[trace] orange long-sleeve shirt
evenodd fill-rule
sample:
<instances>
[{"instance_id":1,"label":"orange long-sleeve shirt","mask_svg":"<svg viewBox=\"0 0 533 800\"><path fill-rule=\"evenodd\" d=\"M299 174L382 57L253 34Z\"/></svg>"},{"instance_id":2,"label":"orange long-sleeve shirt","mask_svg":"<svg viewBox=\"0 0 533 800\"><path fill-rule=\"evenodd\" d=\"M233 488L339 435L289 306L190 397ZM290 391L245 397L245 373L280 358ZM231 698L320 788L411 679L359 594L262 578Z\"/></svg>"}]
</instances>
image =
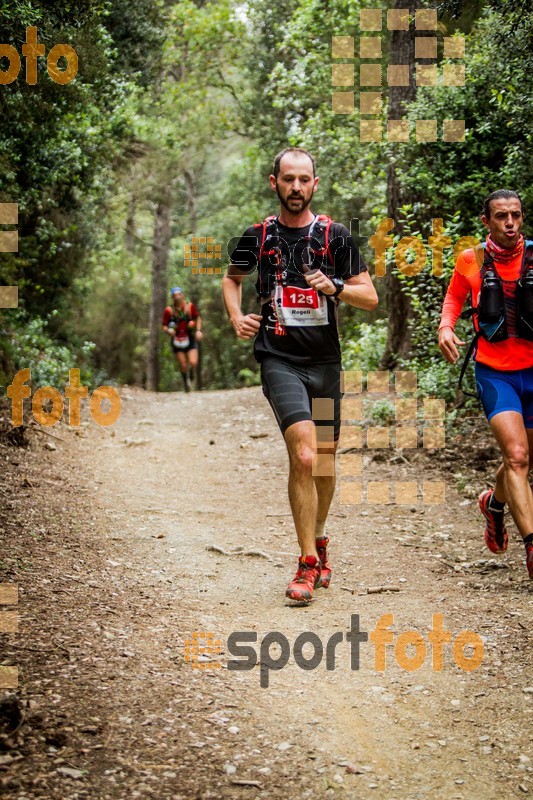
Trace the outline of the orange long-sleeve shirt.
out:
<instances>
[{"instance_id":1,"label":"orange long-sleeve shirt","mask_svg":"<svg viewBox=\"0 0 533 800\"><path fill-rule=\"evenodd\" d=\"M475 360L499 370L510 371L525 369L533 366L533 343L517 337L514 323L516 282L520 275L522 263L522 255L520 254L507 264L495 260L495 266L503 284L510 338L498 343L492 343L482 337L478 338ZM478 306L481 287L481 270L476 261L474 250L469 249L462 252L459 256L444 300L439 328L448 327L454 328L467 298L469 295L473 306Z\"/></svg>"}]
</instances>

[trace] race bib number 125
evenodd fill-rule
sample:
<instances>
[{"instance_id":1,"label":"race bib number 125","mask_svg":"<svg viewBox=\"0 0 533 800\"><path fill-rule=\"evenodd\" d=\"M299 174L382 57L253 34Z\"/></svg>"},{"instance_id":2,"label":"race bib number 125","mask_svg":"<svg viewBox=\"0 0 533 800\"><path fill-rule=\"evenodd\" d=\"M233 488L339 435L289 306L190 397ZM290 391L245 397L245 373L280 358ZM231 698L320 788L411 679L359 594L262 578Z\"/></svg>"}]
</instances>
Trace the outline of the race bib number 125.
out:
<instances>
[{"instance_id":1,"label":"race bib number 125","mask_svg":"<svg viewBox=\"0 0 533 800\"><path fill-rule=\"evenodd\" d=\"M328 324L326 296L319 295L314 288L302 288L291 286L282 286L278 285L275 290L274 303L277 317L280 323L287 326L315 326Z\"/></svg>"}]
</instances>

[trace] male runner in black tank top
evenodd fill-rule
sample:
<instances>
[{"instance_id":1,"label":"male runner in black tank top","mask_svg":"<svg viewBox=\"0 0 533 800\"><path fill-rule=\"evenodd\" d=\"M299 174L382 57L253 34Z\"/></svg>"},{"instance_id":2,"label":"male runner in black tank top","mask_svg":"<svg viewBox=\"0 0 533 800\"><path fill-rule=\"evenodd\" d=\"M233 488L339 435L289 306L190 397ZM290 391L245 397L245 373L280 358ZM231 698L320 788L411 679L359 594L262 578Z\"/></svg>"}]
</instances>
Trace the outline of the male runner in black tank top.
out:
<instances>
[{"instance_id":1,"label":"male runner in black tank top","mask_svg":"<svg viewBox=\"0 0 533 800\"><path fill-rule=\"evenodd\" d=\"M300 148L289 148L276 156L270 182L280 201L280 213L270 225L279 244L268 252L275 255L266 258L262 245L263 226L255 226L244 233L231 256L231 263L223 280L223 295L228 315L238 337L244 339L255 337L254 353L261 366L263 391L271 405L285 440L289 457L289 499L301 552L296 575L285 593L292 600L310 602L315 587L328 587L331 575L326 550L325 524L335 486L335 475L314 475L317 454L335 454L340 428L340 381L341 361L336 309L340 300L359 308L371 310L377 306L378 298L367 270L347 229L338 223L331 224L329 231L330 252L306 262L306 236L312 238L319 221L309 207L319 181L312 156ZM261 314L243 314L241 308L241 283L257 266L259 271L258 289L262 302ZM317 425L313 421L312 400L318 398L333 400L333 419Z\"/></svg>"}]
</instances>

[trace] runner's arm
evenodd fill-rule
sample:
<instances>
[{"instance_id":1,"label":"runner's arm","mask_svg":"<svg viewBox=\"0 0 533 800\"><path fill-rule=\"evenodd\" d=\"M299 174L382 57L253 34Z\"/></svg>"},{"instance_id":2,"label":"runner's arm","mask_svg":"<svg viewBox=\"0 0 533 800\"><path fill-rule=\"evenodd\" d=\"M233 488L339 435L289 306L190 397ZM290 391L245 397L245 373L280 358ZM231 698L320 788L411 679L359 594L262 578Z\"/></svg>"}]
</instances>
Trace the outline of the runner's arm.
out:
<instances>
[{"instance_id":1,"label":"runner's arm","mask_svg":"<svg viewBox=\"0 0 533 800\"><path fill-rule=\"evenodd\" d=\"M461 313L464 304L471 289L470 284L465 276L455 268L444 300L438 332L438 345L445 359L450 363L455 364L460 356L458 348L465 344L454 332L455 325Z\"/></svg>"},{"instance_id":2,"label":"runner's arm","mask_svg":"<svg viewBox=\"0 0 533 800\"><path fill-rule=\"evenodd\" d=\"M344 279L344 289L337 297L349 305L370 311L376 308L378 304L378 297L374 286L360 252L348 229L340 223L332 223L332 239L329 246L333 258L334 276ZM314 287L326 294L332 294L335 290L334 284L327 277L325 287L321 286ZM313 285L312 280L307 280L309 284Z\"/></svg>"},{"instance_id":3,"label":"runner's arm","mask_svg":"<svg viewBox=\"0 0 533 800\"><path fill-rule=\"evenodd\" d=\"M372 310L376 308L378 304L378 297L375 288L367 271L365 270L356 275L348 277L344 282L344 288L337 297L349 305L366 310ZM309 275L305 275L305 279L309 285L327 295L331 295L335 294L336 288L332 281L320 270Z\"/></svg>"},{"instance_id":4,"label":"runner's arm","mask_svg":"<svg viewBox=\"0 0 533 800\"><path fill-rule=\"evenodd\" d=\"M239 269L231 263L222 281L222 290L224 302L228 316L234 328L236 334L239 338L246 339L252 338L260 329L261 316L257 314L253 314L243 315L241 308L242 302L242 283L248 273Z\"/></svg>"},{"instance_id":5,"label":"runner's arm","mask_svg":"<svg viewBox=\"0 0 533 800\"><path fill-rule=\"evenodd\" d=\"M163 314L162 327L163 331L168 334L173 336L175 332L171 329L168 326L170 322L171 318L171 313L170 308L166 307Z\"/></svg>"},{"instance_id":6,"label":"runner's arm","mask_svg":"<svg viewBox=\"0 0 533 800\"><path fill-rule=\"evenodd\" d=\"M199 313L195 319L196 326L195 327L195 337L196 341L200 341L201 340L203 336L202 327L202 321L201 316Z\"/></svg>"},{"instance_id":7,"label":"runner's arm","mask_svg":"<svg viewBox=\"0 0 533 800\"><path fill-rule=\"evenodd\" d=\"M197 334L200 333L200 340L202 337L202 322L201 317L198 311L193 303L191 301L190 306L191 321L188 324L189 329L192 329L194 332L196 340L198 340Z\"/></svg>"},{"instance_id":8,"label":"runner's arm","mask_svg":"<svg viewBox=\"0 0 533 800\"><path fill-rule=\"evenodd\" d=\"M359 274L346 279L343 291L338 295L339 299L348 304L355 307L370 311L375 309L378 304L378 296L368 271L364 271Z\"/></svg>"}]
</instances>

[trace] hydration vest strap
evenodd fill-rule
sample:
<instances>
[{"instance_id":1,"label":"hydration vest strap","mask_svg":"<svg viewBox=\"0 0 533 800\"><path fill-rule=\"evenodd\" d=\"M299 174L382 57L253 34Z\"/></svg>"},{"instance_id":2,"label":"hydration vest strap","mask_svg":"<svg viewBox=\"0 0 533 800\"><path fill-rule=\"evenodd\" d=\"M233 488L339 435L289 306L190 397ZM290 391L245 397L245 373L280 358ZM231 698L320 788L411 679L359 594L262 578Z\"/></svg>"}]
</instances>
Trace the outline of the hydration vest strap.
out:
<instances>
[{"instance_id":1,"label":"hydration vest strap","mask_svg":"<svg viewBox=\"0 0 533 800\"><path fill-rule=\"evenodd\" d=\"M263 295L262 290L263 288L261 274L261 260L265 254L264 246L268 233L268 228L274 225L277 229L277 218L275 215L271 215L261 222L254 225L255 228L262 228L261 242L258 257L258 271L259 289L258 302ZM270 250L267 255L271 255L274 251Z\"/></svg>"},{"instance_id":2,"label":"hydration vest strap","mask_svg":"<svg viewBox=\"0 0 533 800\"><path fill-rule=\"evenodd\" d=\"M479 394L470 392L462 388L462 384L470 359L473 354L478 341L481 335L481 331L477 331L470 344L464 358L458 382L458 389L462 391L466 395L473 397L479 400Z\"/></svg>"},{"instance_id":3,"label":"hydration vest strap","mask_svg":"<svg viewBox=\"0 0 533 800\"><path fill-rule=\"evenodd\" d=\"M484 258L480 273L481 285L480 298L478 306L473 306L461 314L461 318L465 319L476 316L477 322L477 328L473 321L476 334L479 334L476 339L481 335L489 341L492 341L495 335L506 322L506 318L504 314L496 323L490 324L480 321L479 315L479 311L483 294L483 286L486 274L489 269L493 271L501 282L501 278L496 268L493 257L486 249L486 243L482 243L484 251Z\"/></svg>"},{"instance_id":4,"label":"hydration vest strap","mask_svg":"<svg viewBox=\"0 0 533 800\"><path fill-rule=\"evenodd\" d=\"M263 257L264 245L267 235L267 231L268 227L276 223L277 219L275 215L271 215L264 220L260 223L253 226L262 228L262 236L260 248L259 253L259 260Z\"/></svg>"},{"instance_id":5,"label":"hydration vest strap","mask_svg":"<svg viewBox=\"0 0 533 800\"><path fill-rule=\"evenodd\" d=\"M259 286L259 298L266 296L263 292L263 288L261 276L261 261L263 257L273 255L277 252L275 248L266 251L264 246L269 233L269 228L273 228L279 235L278 218L276 215L271 215L261 222L254 225L255 228L261 228L261 240L258 258ZM323 227L324 233L324 246L319 250L307 249L317 255L325 255L333 266L333 261L330 250L330 230L333 220L327 215L316 215L307 234L306 239L310 242L315 227L319 228ZM280 275L279 270L276 270L276 277Z\"/></svg>"},{"instance_id":6,"label":"hydration vest strap","mask_svg":"<svg viewBox=\"0 0 533 800\"><path fill-rule=\"evenodd\" d=\"M310 258L310 253L321 256L326 256L330 264L333 264L333 259L329 248L330 242L330 229L333 221L328 215L317 215L313 221L306 237L307 241L311 241L315 227L321 232L324 231L324 245L320 249L316 250L308 245L308 255Z\"/></svg>"},{"instance_id":7,"label":"hydration vest strap","mask_svg":"<svg viewBox=\"0 0 533 800\"><path fill-rule=\"evenodd\" d=\"M533 241L527 239L524 244L524 251L522 268L521 273L521 278L529 268L533 268Z\"/></svg>"},{"instance_id":8,"label":"hydration vest strap","mask_svg":"<svg viewBox=\"0 0 533 800\"><path fill-rule=\"evenodd\" d=\"M303 266L305 266L310 270L311 253L318 254L322 254L322 251L315 251L310 245L311 240L315 229L319 227L320 216L316 214L309 228L308 233L305 238L308 243L307 248L308 264Z\"/></svg>"}]
</instances>

